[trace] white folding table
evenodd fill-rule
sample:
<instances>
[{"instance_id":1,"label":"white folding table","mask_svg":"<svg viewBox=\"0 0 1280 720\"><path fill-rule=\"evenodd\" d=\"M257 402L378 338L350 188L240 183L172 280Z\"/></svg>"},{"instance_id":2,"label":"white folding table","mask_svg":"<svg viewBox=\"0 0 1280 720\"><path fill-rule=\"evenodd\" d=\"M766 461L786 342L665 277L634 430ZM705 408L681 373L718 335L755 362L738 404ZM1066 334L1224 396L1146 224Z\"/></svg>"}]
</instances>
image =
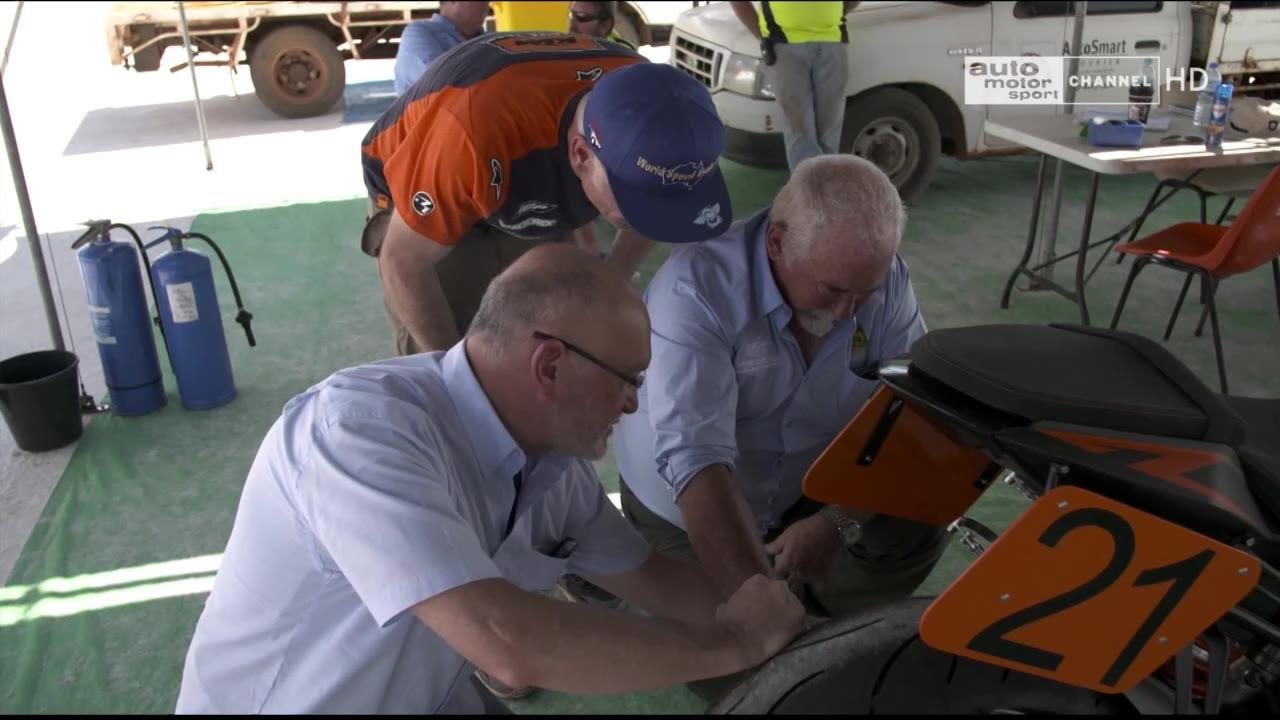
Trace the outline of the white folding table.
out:
<instances>
[{"instance_id":1,"label":"white folding table","mask_svg":"<svg viewBox=\"0 0 1280 720\"><path fill-rule=\"evenodd\" d=\"M1016 279L1024 276L1078 304L1083 325L1090 324L1084 289L1087 280L1085 271L1096 199L1101 176L1148 173L1167 177L1184 172L1188 179L1205 170L1280 163L1280 138L1253 138L1230 132L1220 147L1207 149L1202 142L1188 143L1187 139L1200 137L1203 133L1187 118L1174 114L1167 131L1146 130L1141 148L1112 148L1091 146L1080 134L1080 126L1067 114L1014 117L997 122L987 121L984 128L991 135L1016 143L1041 154L1026 246L1003 291L1000 307L1007 308ZM1036 242L1047 164L1051 156L1090 171L1091 175L1079 249L1033 267L1027 266ZM1076 258L1074 285L1069 289L1040 273L1043 268L1072 256ZM1111 243L1132 225L1095 244ZM1139 222L1159 205L1152 203L1134 223ZM1180 144L1161 144L1169 138L1184 138Z\"/></svg>"}]
</instances>

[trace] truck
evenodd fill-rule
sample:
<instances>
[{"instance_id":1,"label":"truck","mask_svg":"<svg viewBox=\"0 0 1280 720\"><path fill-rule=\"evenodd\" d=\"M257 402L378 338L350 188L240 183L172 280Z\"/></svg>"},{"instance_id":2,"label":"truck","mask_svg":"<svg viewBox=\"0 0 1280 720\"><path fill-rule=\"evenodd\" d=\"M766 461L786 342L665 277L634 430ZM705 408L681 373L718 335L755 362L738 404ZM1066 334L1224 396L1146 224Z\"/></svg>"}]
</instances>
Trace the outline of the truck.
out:
<instances>
[{"instance_id":1,"label":"truck","mask_svg":"<svg viewBox=\"0 0 1280 720\"><path fill-rule=\"evenodd\" d=\"M840 151L871 159L892 179L905 201L915 198L929 186L943 155L966 159L1024 151L984 132L984 120L1034 112L1062 112L1062 107L1046 106L965 104L963 58L975 56L1069 55L1075 10L1073 1L1021 1L1013 2L862 2L847 15L849 71ZM1081 46L1082 70L1097 73L1133 57L1159 56L1160 66L1182 73L1217 61L1225 82L1234 82L1236 97L1280 98L1280 1L1166 2L1155 0L1088 2ZM786 167L779 111L767 72L763 71L759 42L748 32L726 1L684 11L671 32L670 62L706 85L727 130L725 157L758 167ZM1075 100L1079 105L1098 101L1104 90L1081 88ZM1161 103L1194 103L1194 92L1173 92Z\"/></svg>"},{"instance_id":2,"label":"truck","mask_svg":"<svg viewBox=\"0 0 1280 720\"><path fill-rule=\"evenodd\" d=\"M342 96L345 85L345 60L395 58L401 32L409 23L430 18L439 9L439 2L185 2L183 8L197 66L248 66L257 97L274 112L288 118L307 118L328 113ZM165 49L184 45L178 2L124 2L113 4L105 25L110 63L141 73L160 69ZM665 45L674 19L692 3L670 2L619 2L616 31L634 45ZM171 71L187 67L184 54Z\"/></svg>"}]
</instances>

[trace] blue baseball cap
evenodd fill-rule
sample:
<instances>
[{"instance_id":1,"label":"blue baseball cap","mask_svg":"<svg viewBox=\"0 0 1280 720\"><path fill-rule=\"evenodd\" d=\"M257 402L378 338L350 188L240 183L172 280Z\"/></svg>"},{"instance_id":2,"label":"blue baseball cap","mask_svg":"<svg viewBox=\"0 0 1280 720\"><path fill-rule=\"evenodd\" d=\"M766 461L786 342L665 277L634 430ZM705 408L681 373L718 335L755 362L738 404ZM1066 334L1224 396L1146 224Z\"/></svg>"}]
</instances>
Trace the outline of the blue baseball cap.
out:
<instances>
[{"instance_id":1,"label":"blue baseball cap","mask_svg":"<svg viewBox=\"0 0 1280 720\"><path fill-rule=\"evenodd\" d=\"M588 97L584 113L584 136L605 168L611 189L625 221L637 232L657 242L689 243L718 237L730 227L733 218L729 195L717 161L725 146L725 131L707 90L697 80L671 65L644 62L618 69L599 78Z\"/></svg>"}]
</instances>

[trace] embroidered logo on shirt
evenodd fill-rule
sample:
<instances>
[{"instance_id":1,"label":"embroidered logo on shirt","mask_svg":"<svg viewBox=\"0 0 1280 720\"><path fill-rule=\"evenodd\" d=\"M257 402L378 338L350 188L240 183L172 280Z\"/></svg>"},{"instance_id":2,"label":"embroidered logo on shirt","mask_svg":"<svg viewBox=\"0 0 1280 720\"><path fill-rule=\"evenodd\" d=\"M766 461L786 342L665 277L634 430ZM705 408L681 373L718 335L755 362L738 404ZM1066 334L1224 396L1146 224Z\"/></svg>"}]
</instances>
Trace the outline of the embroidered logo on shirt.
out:
<instances>
[{"instance_id":1,"label":"embroidered logo on shirt","mask_svg":"<svg viewBox=\"0 0 1280 720\"><path fill-rule=\"evenodd\" d=\"M502 165L496 157L491 159L491 167L492 175L490 184L495 190L495 199L500 201L503 181Z\"/></svg>"},{"instance_id":2,"label":"embroidered logo on shirt","mask_svg":"<svg viewBox=\"0 0 1280 720\"><path fill-rule=\"evenodd\" d=\"M849 369L860 376L867 372L868 348L868 338L863 328L860 324L856 329L850 342L849 357Z\"/></svg>"},{"instance_id":3,"label":"embroidered logo on shirt","mask_svg":"<svg viewBox=\"0 0 1280 720\"><path fill-rule=\"evenodd\" d=\"M710 228L716 228L722 221L719 202L705 207L698 213L693 222L697 225L704 225Z\"/></svg>"},{"instance_id":4,"label":"embroidered logo on shirt","mask_svg":"<svg viewBox=\"0 0 1280 720\"><path fill-rule=\"evenodd\" d=\"M513 215L513 219L517 219L530 214L545 214L553 212L557 209L557 205L540 201L533 200L522 203Z\"/></svg>"},{"instance_id":5,"label":"embroidered logo on shirt","mask_svg":"<svg viewBox=\"0 0 1280 720\"><path fill-rule=\"evenodd\" d=\"M774 353L772 345L766 338L756 338L746 342L737 353L734 359L735 368L740 373L753 373L763 369L775 366L780 362L780 356Z\"/></svg>"},{"instance_id":6,"label":"embroidered logo on shirt","mask_svg":"<svg viewBox=\"0 0 1280 720\"><path fill-rule=\"evenodd\" d=\"M500 219L496 221L496 224L507 231L514 233L524 230L530 227L548 228L553 227L557 224L557 220L538 217L529 217L512 223L508 223Z\"/></svg>"},{"instance_id":7,"label":"embroidered logo on shirt","mask_svg":"<svg viewBox=\"0 0 1280 720\"><path fill-rule=\"evenodd\" d=\"M604 69L598 67L587 70L576 70L577 81L596 81L602 74Z\"/></svg>"},{"instance_id":8,"label":"embroidered logo on shirt","mask_svg":"<svg viewBox=\"0 0 1280 720\"><path fill-rule=\"evenodd\" d=\"M429 194L423 191L417 191L412 198L412 206L415 212L423 217L433 212L436 206Z\"/></svg>"}]
</instances>

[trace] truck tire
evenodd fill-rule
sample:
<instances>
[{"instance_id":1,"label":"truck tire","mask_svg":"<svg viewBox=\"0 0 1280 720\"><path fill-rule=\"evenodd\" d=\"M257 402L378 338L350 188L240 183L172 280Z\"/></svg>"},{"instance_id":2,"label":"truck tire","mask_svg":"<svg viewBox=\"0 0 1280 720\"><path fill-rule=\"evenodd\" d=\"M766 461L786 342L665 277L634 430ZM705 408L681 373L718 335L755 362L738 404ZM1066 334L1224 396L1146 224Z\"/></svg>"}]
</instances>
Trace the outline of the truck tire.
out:
<instances>
[{"instance_id":1,"label":"truck tire","mask_svg":"<svg viewBox=\"0 0 1280 720\"><path fill-rule=\"evenodd\" d=\"M316 29L302 25L292 25L273 30L254 47L249 58L251 76L257 97L269 108L281 116L296 119L326 114L341 98L345 85L345 68L342 57L332 39Z\"/></svg>"},{"instance_id":2,"label":"truck tire","mask_svg":"<svg viewBox=\"0 0 1280 720\"><path fill-rule=\"evenodd\" d=\"M161 62L163 47L161 43L157 43L144 48L141 52L136 52L131 56L133 69L138 72L151 72L159 69ZM152 24L134 26L131 31L131 43L134 47L139 46L155 37L158 33L156 25Z\"/></svg>"},{"instance_id":3,"label":"truck tire","mask_svg":"<svg viewBox=\"0 0 1280 720\"><path fill-rule=\"evenodd\" d=\"M921 99L904 90L886 87L871 91L850 99L847 104L842 131L841 152L854 154L872 161L891 178L903 201L910 201L923 192L936 174L941 153L941 138L938 124L928 107Z\"/></svg>"},{"instance_id":4,"label":"truck tire","mask_svg":"<svg viewBox=\"0 0 1280 720\"><path fill-rule=\"evenodd\" d=\"M1118 714L1133 711L1122 695L1110 696L981 663L931 649L923 643L918 633L919 619L933 598L913 598L893 604L870 609L847 618L830 621L797 638L790 647L775 656L708 710L708 714L895 714L910 715L998 713L1002 711L1079 714Z\"/></svg>"}]
</instances>

